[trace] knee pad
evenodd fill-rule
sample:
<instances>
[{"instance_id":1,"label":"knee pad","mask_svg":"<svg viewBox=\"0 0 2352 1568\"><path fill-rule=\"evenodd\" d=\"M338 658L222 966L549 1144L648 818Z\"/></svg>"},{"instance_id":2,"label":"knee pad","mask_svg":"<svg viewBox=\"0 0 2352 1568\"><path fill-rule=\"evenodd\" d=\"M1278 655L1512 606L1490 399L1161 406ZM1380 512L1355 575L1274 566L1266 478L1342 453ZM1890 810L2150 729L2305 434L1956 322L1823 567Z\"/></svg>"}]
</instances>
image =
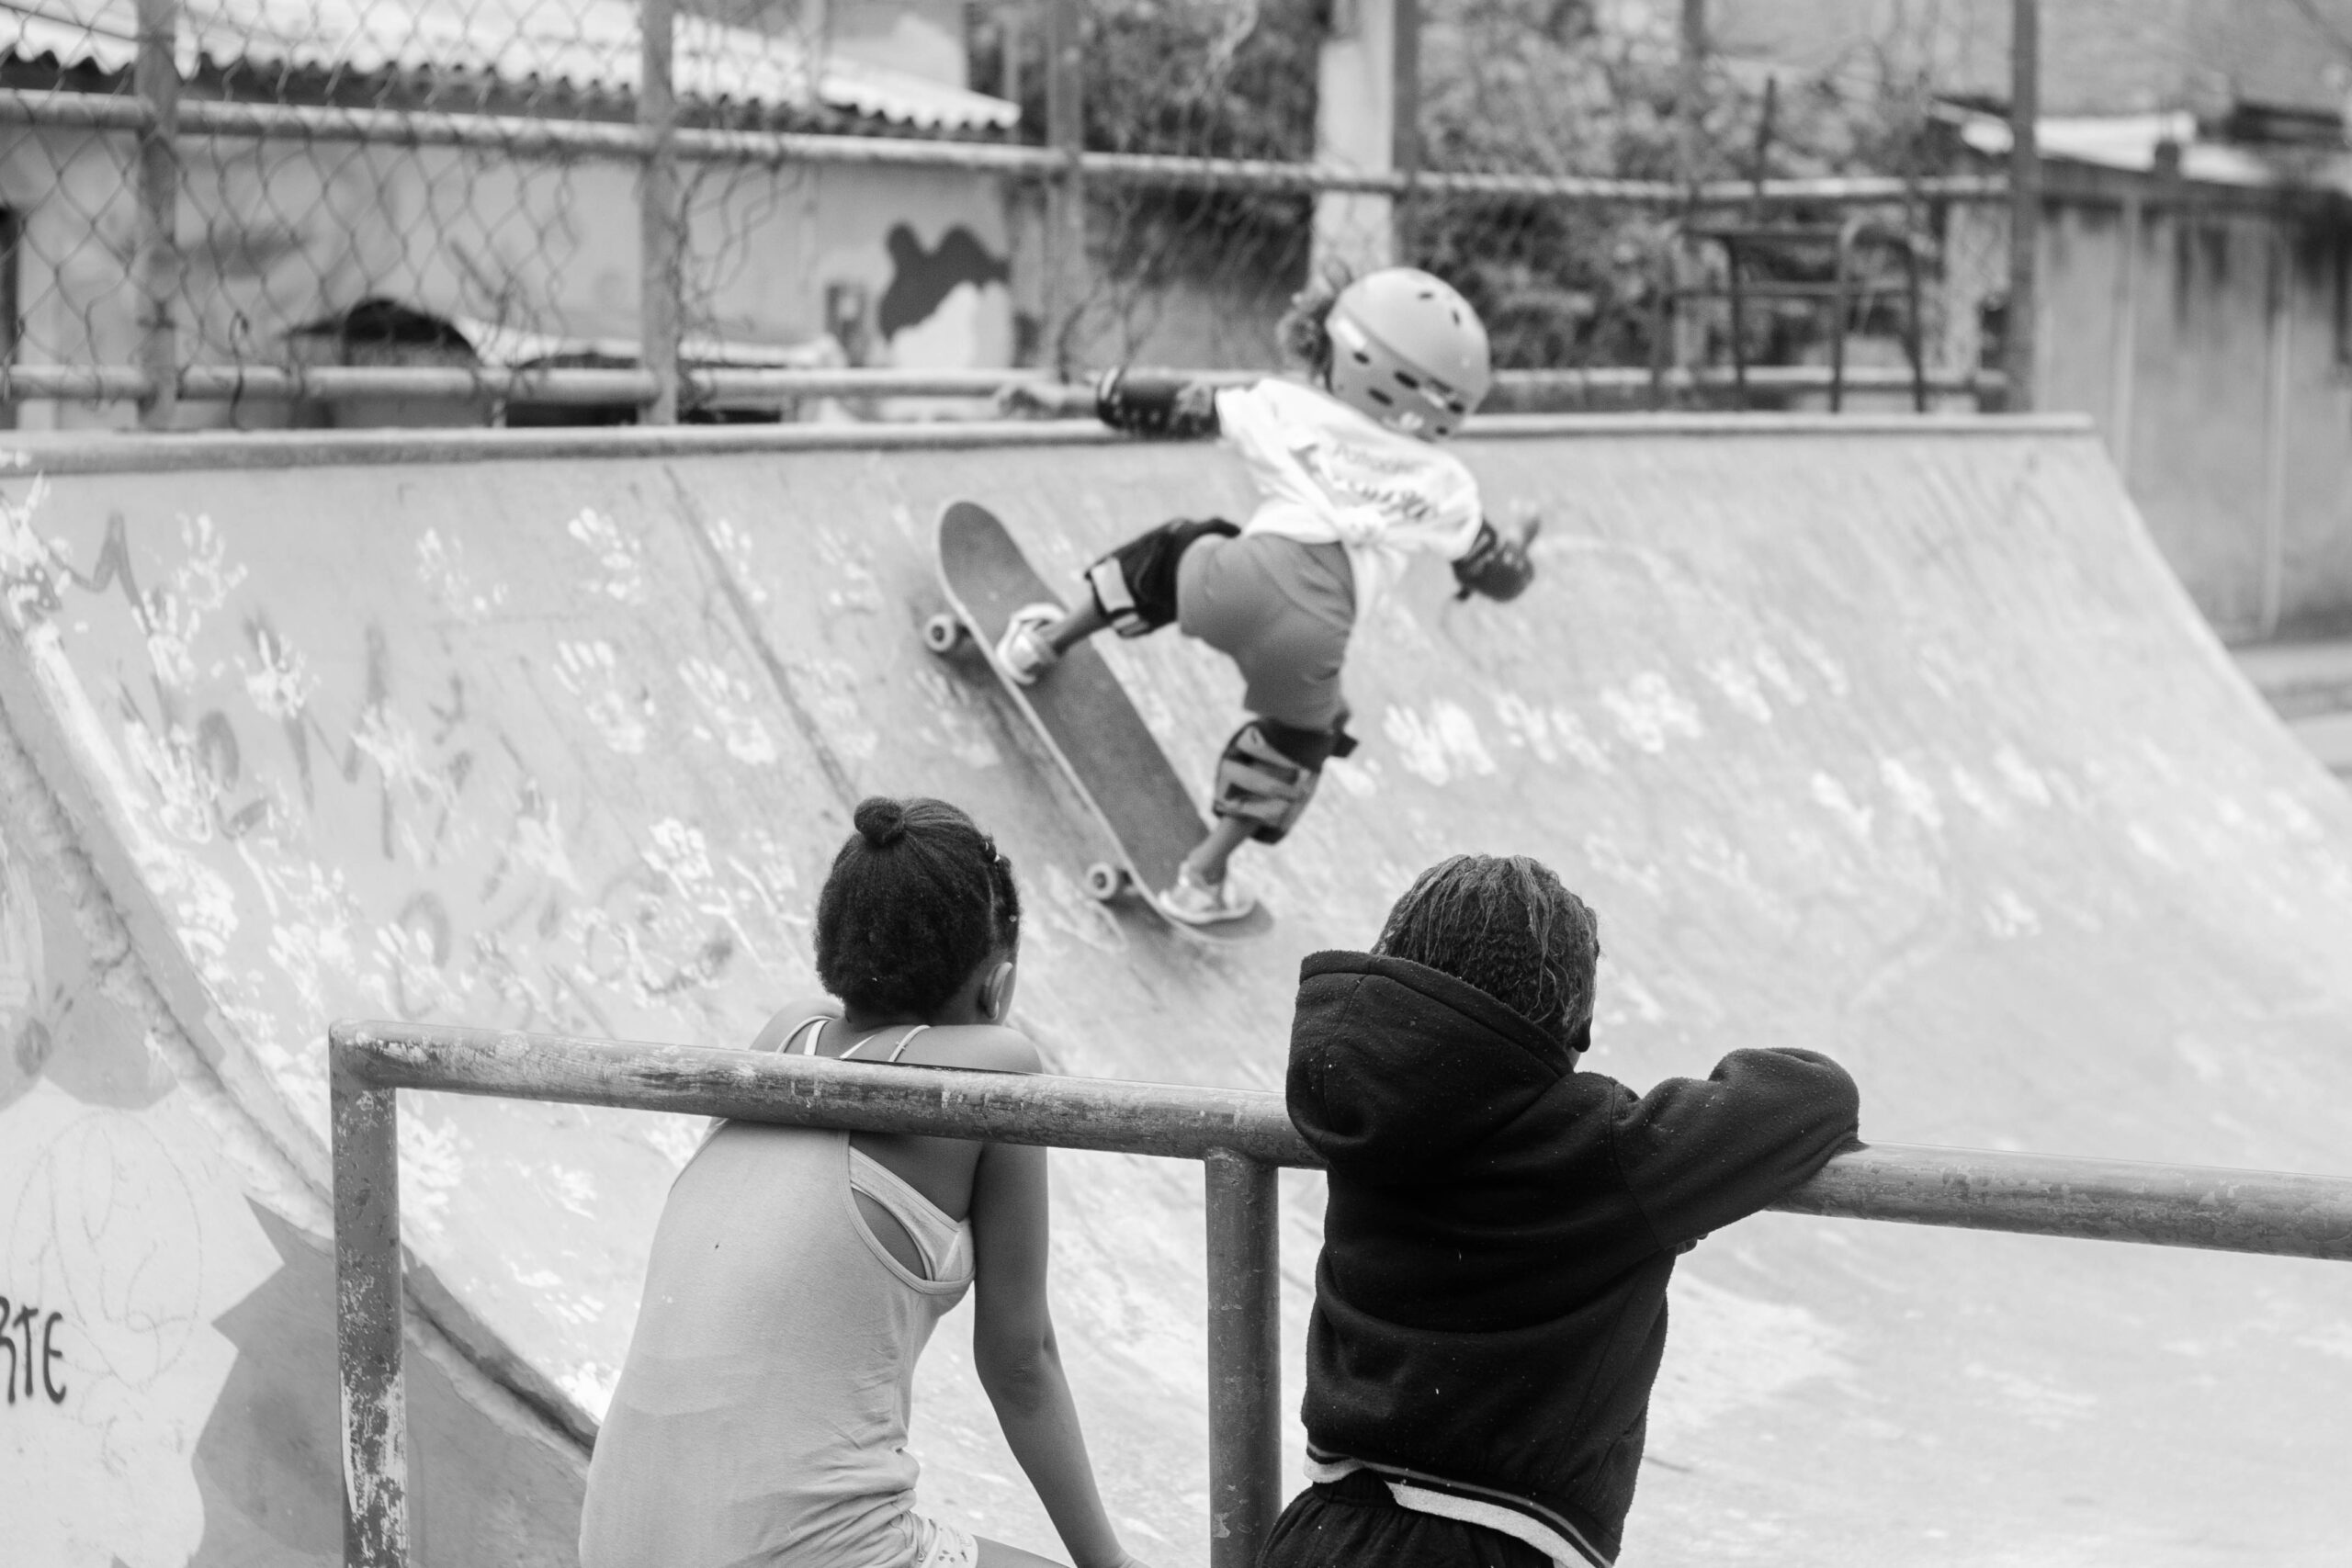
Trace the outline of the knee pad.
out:
<instances>
[{"instance_id":1,"label":"knee pad","mask_svg":"<svg viewBox=\"0 0 2352 1568\"><path fill-rule=\"evenodd\" d=\"M1315 731L1258 718L1239 728L1229 739L1216 764L1213 809L1215 815L1252 822L1254 840L1277 844L1295 824L1314 796L1323 763L1344 744L1352 750L1352 742L1341 730Z\"/></svg>"},{"instance_id":2,"label":"knee pad","mask_svg":"<svg viewBox=\"0 0 2352 1568\"><path fill-rule=\"evenodd\" d=\"M1087 570L1086 580L1098 607L1122 637L1140 637L1174 621L1178 616L1177 566L1184 551L1207 534L1231 537L1240 531L1224 519L1193 520L1175 519L1148 532L1098 559Z\"/></svg>"}]
</instances>

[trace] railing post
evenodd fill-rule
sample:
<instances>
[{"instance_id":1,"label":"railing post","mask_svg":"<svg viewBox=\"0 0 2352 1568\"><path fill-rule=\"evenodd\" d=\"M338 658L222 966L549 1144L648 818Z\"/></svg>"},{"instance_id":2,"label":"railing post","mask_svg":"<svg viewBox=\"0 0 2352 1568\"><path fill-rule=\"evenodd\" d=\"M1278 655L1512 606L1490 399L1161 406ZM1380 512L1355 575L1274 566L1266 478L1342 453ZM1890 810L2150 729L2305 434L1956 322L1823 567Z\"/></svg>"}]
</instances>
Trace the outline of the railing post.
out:
<instances>
[{"instance_id":1,"label":"railing post","mask_svg":"<svg viewBox=\"0 0 2352 1568\"><path fill-rule=\"evenodd\" d=\"M138 137L138 187L139 226L135 265L140 367L149 380L149 390L139 403L142 428L167 428L173 420L177 396L177 353L175 310L181 283L176 223L181 175L177 141L178 77L175 50L177 0L138 0L133 88L148 107L149 119Z\"/></svg>"},{"instance_id":2,"label":"railing post","mask_svg":"<svg viewBox=\"0 0 2352 1568\"><path fill-rule=\"evenodd\" d=\"M1252 1568L1279 1509L1281 1406L1277 1183L1274 1168L1218 1148L1204 1156L1208 1296L1210 1568Z\"/></svg>"},{"instance_id":3,"label":"railing post","mask_svg":"<svg viewBox=\"0 0 2352 1568\"><path fill-rule=\"evenodd\" d=\"M644 412L645 423L666 425L677 423L679 405L679 341L683 288L681 213L675 145L675 101L673 73L675 0L639 0L641 40L638 118L650 142L642 167L640 191L640 361L655 380L657 392Z\"/></svg>"},{"instance_id":4,"label":"railing post","mask_svg":"<svg viewBox=\"0 0 2352 1568\"><path fill-rule=\"evenodd\" d=\"M344 1485L344 1560L345 1568L408 1568L408 1529L403 1336L398 1189L396 1091L361 1080L338 1061L331 1066L331 1115Z\"/></svg>"}]
</instances>

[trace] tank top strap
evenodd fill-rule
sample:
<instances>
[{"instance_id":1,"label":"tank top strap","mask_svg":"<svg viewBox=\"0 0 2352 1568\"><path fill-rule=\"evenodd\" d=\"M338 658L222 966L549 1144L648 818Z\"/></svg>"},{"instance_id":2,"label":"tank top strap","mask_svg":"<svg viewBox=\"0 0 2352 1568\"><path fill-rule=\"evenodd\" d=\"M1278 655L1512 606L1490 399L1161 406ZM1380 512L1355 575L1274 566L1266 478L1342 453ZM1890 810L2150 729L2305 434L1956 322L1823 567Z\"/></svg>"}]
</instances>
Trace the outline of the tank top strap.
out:
<instances>
[{"instance_id":1,"label":"tank top strap","mask_svg":"<svg viewBox=\"0 0 2352 1568\"><path fill-rule=\"evenodd\" d=\"M803 1021L787 1035L779 1048L779 1054L792 1054L794 1043L801 1040L805 1031L806 1038L800 1045L800 1055L816 1055L815 1046L825 1024L832 1021L829 1015L819 1014Z\"/></svg>"},{"instance_id":2,"label":"tank top strap","mask_svg":"<svg viewBox=\"0 0 2352 1568\"><path fill-rule=\"evenodd\" d=\"M915 1024L900 1036L886 1060L889 1063L899 1062L909 1043L930 1027L926 1024ZM877 1036L870 1035L845 1049L837 1059L845 1060L852 1058L867 1044L872 1043Z\"/></svg>"}]
</instances>

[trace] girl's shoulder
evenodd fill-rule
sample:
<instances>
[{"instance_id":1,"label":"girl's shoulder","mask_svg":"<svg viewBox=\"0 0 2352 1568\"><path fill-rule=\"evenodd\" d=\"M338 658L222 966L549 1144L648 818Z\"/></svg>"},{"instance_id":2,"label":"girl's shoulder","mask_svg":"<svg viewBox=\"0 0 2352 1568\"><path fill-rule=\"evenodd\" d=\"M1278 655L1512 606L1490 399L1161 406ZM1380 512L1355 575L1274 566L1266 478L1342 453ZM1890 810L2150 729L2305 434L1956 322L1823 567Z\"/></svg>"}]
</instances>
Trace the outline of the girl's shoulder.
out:
<instances>
[{"instance_id":1,"label":"girl's shoulder","mask_svg":"<svg viewBox=\"0 0 2352 1568\"><path fill-rule=\"evenodd\" d=\"M754 1051L777 1052L795 1043L794 1036L815 1019L839 1019L842 1012L841 1004L829 996L819 995L795 1001L777 1010L750 1043L748 1048Z\"/></svg>"},{"instance_id":2,"label":"girl's shoulder","mask_svg":"<svg viewBox=\"0 0 2352 1568\"><path fill-rule=\"evenodd\" d=\"M1001 1025L942 1025L926 1029L910 1043L900 1060L926 1066L1016 1073L1035 1073L1043 1070L1043 1060L1036 1045L1019 1031Z\"/></svg>"}]
</instances>

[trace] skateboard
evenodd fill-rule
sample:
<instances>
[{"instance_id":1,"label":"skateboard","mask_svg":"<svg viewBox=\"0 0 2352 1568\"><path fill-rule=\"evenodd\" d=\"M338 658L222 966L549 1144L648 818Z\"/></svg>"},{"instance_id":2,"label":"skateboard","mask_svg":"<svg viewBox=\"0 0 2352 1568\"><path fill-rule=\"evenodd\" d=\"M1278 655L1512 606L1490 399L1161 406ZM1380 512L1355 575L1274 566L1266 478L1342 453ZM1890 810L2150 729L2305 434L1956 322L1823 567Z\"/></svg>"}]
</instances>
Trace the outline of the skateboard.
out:
<instances>
[{"instance_id":1,"label":"skateboard","mask_svg":"<svg viewBox=\"0 0 2352 1568\"><path fill-rule=\"evenodd\" d=\"M1071 648L1034 686L1018 685L997 663L994 651L1014 611L1028 604L1062 602L1035 570L1003 524L985 507L959 501L942 509L936 534L937 568L950 612L930 617L922 635L933 654L947 655L967 641L974 645L1114 847L1116 859L1091 863L1084 873L1088 893L1106 902L1131 894L1177 931L1219 942L1249 938L1269 930L1272 921L1262 905L1238 919L1200 927L1170 919L1148 895L1173 886L1182 858L1208 832L1197 806L1100 652L1088 642Z\"/></svg>"}]
</instances>

